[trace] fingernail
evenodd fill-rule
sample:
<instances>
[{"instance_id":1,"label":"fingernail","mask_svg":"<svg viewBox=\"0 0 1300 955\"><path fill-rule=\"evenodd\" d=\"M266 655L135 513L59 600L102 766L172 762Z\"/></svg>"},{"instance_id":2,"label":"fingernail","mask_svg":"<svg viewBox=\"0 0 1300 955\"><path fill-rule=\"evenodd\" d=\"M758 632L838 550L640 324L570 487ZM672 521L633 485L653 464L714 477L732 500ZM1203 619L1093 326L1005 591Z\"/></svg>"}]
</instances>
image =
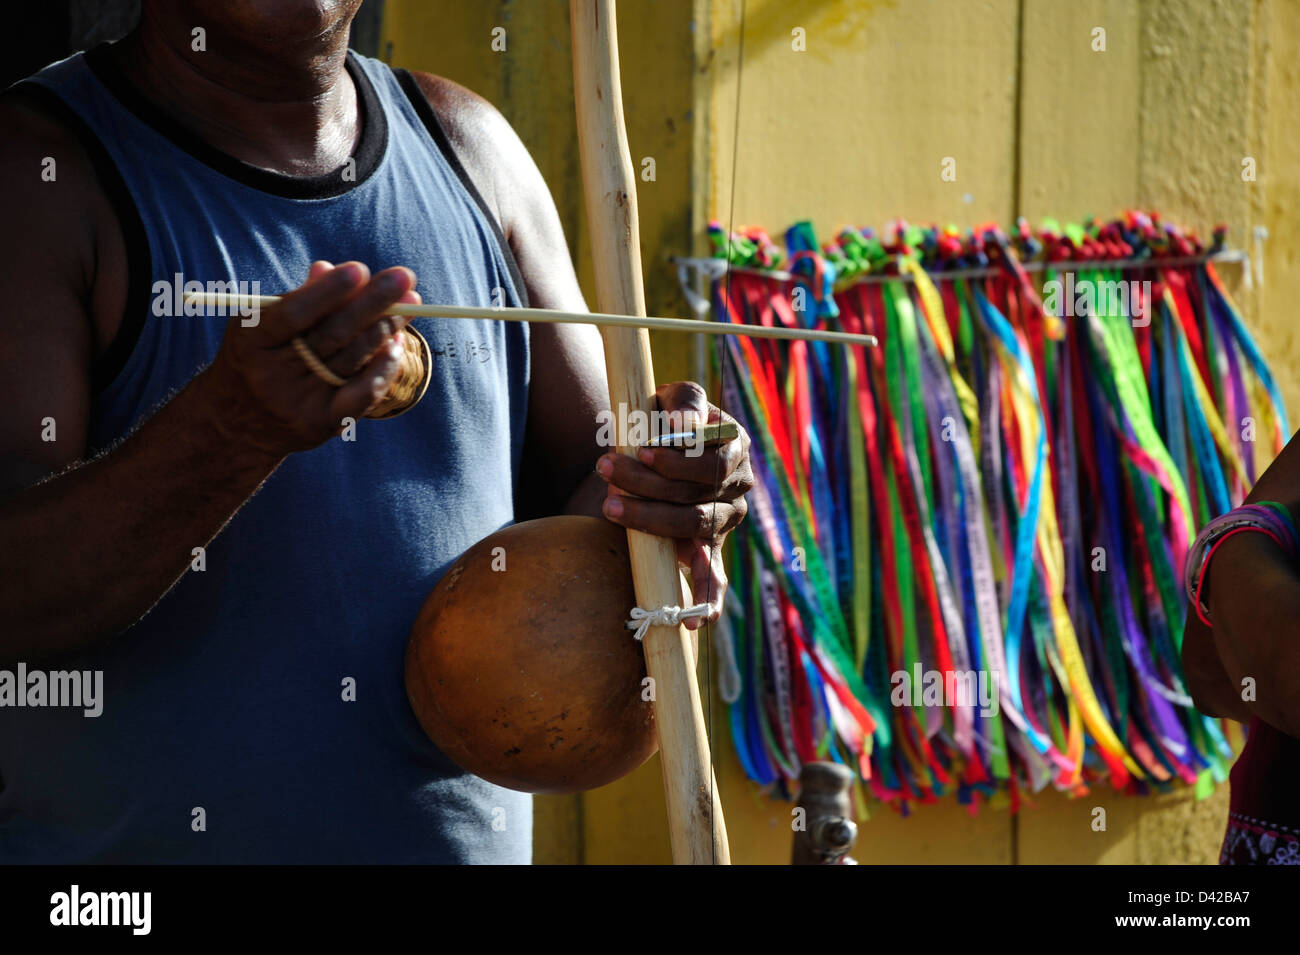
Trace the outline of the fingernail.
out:
<instances>
[{"instance_id":1,"label":"fingernail","mask_svg":"<svg viewBox=\"0 0 1300 955\"><path fill-rule=\"evenodd\" d=\"M358 265L349 263L335 269L331 275L337 276L336 281L340 281L346 285L357 285L362 279L362 274Z\"/></svg>"},{"instance_id":2,"label":"fingernail","mask_svg":"<svg viewBox=\"0 0 1300 955\"><path fill-rule=\"evenodd\" d=\"M618 517L623 514L624 506L622 501L618 497L607 498L604 508L606 515L612 517Z\"/></svg>"},{"instance_id":3,"label":"fingernail","mask_svg":"<svg viewBox=\"0 0 1300 955\"><path fill-rule=\"evenodd\" d=\"M647 448L643 448L638 451L638 457L640 461L648 465L653 464L655 459L653 451Z\"/></svg>"},{"instance_id":4,"label":"fingernail","mask_svg":"<svg viewBox=\"0 0 1300 955\"><path fill-rule=\"evenodd\" d=\"M606 478L611 477L614 469L613 460L608 456L603 456L597 461L596 469L599 474Z\"/></svg>"},{"instance_id":5,"label":"fingernail","mask_svg":"<svg viewBox=\"0 0 1300 955\"><path fill-rule=\"evenodd\" d=\"M404 276L394 272L386 272L380 276L376 281L380 292L387 294L392 294L405 289L406 285Z\"/></svg>"}]
</instances>

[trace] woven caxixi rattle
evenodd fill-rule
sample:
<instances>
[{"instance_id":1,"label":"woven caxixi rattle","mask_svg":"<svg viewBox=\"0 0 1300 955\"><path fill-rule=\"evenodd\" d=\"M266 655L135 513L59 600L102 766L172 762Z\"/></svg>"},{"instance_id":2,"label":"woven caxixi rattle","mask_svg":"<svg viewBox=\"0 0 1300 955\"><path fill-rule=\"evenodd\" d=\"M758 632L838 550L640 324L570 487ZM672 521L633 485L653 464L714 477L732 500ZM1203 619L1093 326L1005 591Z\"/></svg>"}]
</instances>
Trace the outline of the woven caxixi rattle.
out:
<instances>
[{"instance_id":1,"label":"woven caxixi rattle","mask_svg":"<svg viewBox=\"0 0 1300 955\"><path fill-rule=\"evenodd\" d=\"M414 328L407 326L400 331L403 350L398 372L386 396L365 416L374 419L390 419L407 411L421 400L428 388L432 366L430 349L424 338ZM291 343L299 357L318 378L335 387L341 387L346 381L326 366L301 336L295 336Z\"/></svg>"}]
</instances>

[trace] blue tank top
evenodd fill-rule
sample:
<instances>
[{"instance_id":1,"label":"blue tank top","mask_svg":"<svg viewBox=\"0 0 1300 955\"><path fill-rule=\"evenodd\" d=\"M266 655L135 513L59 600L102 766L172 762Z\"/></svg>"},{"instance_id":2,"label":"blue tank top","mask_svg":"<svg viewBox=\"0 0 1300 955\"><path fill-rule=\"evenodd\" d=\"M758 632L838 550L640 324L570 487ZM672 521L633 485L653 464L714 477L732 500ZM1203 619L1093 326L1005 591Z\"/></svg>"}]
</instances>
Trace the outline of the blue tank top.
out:
<instances>
[{"instance_id":1,"label":"blue tank top","mask_svg":"<svg viewBox=\"0 0 1300 955\"><path fill-rule=\"evenodd\" d=\"M458 554L514 519L512 495L519 472L529 377L528 327L520 323L418 319L435 357L431 387L417 408L391 421L358 421L353 442L339 439L288 458L206 549L204 571L191 570L137 625L78 660L51 666L103 671L103 715L89 719L78 708L0 709L0 862L407 863L529 863L531 856L532 799L462 772L424 737L405 696L402 663L410 628L426 595ZM525 304L522 283L504 239L409 75L350 53L348 61L364 122L360 145L346 170L312 180L282 176L238 162L173 125L129 84L101 48L52 65L23 84L81 136L118 211L131 259L128 305L121 332L95 373L90 454L121 439L216 355L225 319L168 316L159 296L176 280L257 282L267 295L299 286L313 260L360 260L375 270L403 263L416 271L423 301L481 306Z\"/></svg>"}]
</instances>

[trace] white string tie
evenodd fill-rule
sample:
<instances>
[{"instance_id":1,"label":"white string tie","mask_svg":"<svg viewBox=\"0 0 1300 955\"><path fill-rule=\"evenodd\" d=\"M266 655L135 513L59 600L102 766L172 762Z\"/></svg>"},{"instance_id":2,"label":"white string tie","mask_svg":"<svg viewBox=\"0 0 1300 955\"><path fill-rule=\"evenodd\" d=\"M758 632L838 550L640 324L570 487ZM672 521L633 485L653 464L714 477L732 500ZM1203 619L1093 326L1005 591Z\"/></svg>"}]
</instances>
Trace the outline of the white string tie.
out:
<instances>
[{"instance_id":1,"label":"white string tie","mask_svg":"<svg viewBox=\"0 0 1300 955\"><path fill-rule=\"evenodd\" d=\"M675 605L665 606L650 611L636 606L630 612L631 619L626 625L628 629L635 630L634 639L640 642L651 626L675 626L688 618L707 616L711 611L711 604L703 603L684 608Z\"/></svg>"}]
</instances>

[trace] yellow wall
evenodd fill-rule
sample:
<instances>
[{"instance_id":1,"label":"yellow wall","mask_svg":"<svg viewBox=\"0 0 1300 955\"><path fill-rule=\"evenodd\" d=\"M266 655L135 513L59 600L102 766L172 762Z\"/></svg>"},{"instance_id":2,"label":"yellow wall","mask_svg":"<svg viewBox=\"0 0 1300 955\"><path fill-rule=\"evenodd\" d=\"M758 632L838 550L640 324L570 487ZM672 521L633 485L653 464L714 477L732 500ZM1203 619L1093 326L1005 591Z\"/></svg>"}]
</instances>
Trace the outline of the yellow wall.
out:
<instances>
[{"instance_id":1,"label":"yellow wall","mask_svg":"<svg viewBox=\"0 0 1300 955\"><path fill-rule=\"evenodd\" d=\"M1300 146L1293 120L1300 112L1300 5L1286 0L767 0L746 0L741 73L741 0L622 0L619 12L625 99L633 157L655 156L658 181L638 184L648 301L652 314L686 315L667 256L708 250L703 231L709 219L778 231L806 217L827 237L844 224L882 225L894 218L969 225L988 219L1107 217L1129 206L1155 210L1206 235L1217 222L1229 224L1231 245L1249 248L1252 228L1265 226L1264 289L1243 287L1238 266L1222 268L1281 383L1290 411L1300 407L1300 345L1293 339L1290 306L1298 292ZM531 149L551 187L586 289L592 289L573 118L566 2L560 0L387 0L382 48L394 64L444 73L498 104ZM951 802L918 808L908 820L874 805L857 856L868 862L1213 862L1226 811L1225 787L1203 803L1183 794L1140 801L1098 790L1079 801L1044 792L1018 817L986 808L973 818ZM662 862L669 858L657 761L610 787L572 799L538 799L537 861ZM784 863L790 850L789 806L768 800L745 782L730 744L725 705L713 695L709 717L735 861ZM655 340L660 380L689 375L689 345L676 337ZM1090 826L1094 806L1108 809L1109 830L1097 834ZM507 28L507 52L490 51L492 27ZM1257 163L1257 181L1242 182L1240 161L1250 155ZM939 177L944 157L957 160L956 182ZM791 30L804 29L807 51L792 50ZM1093 51L1093 29L1106 29L1106 51Z\"/></svg>"}]
</instances>

